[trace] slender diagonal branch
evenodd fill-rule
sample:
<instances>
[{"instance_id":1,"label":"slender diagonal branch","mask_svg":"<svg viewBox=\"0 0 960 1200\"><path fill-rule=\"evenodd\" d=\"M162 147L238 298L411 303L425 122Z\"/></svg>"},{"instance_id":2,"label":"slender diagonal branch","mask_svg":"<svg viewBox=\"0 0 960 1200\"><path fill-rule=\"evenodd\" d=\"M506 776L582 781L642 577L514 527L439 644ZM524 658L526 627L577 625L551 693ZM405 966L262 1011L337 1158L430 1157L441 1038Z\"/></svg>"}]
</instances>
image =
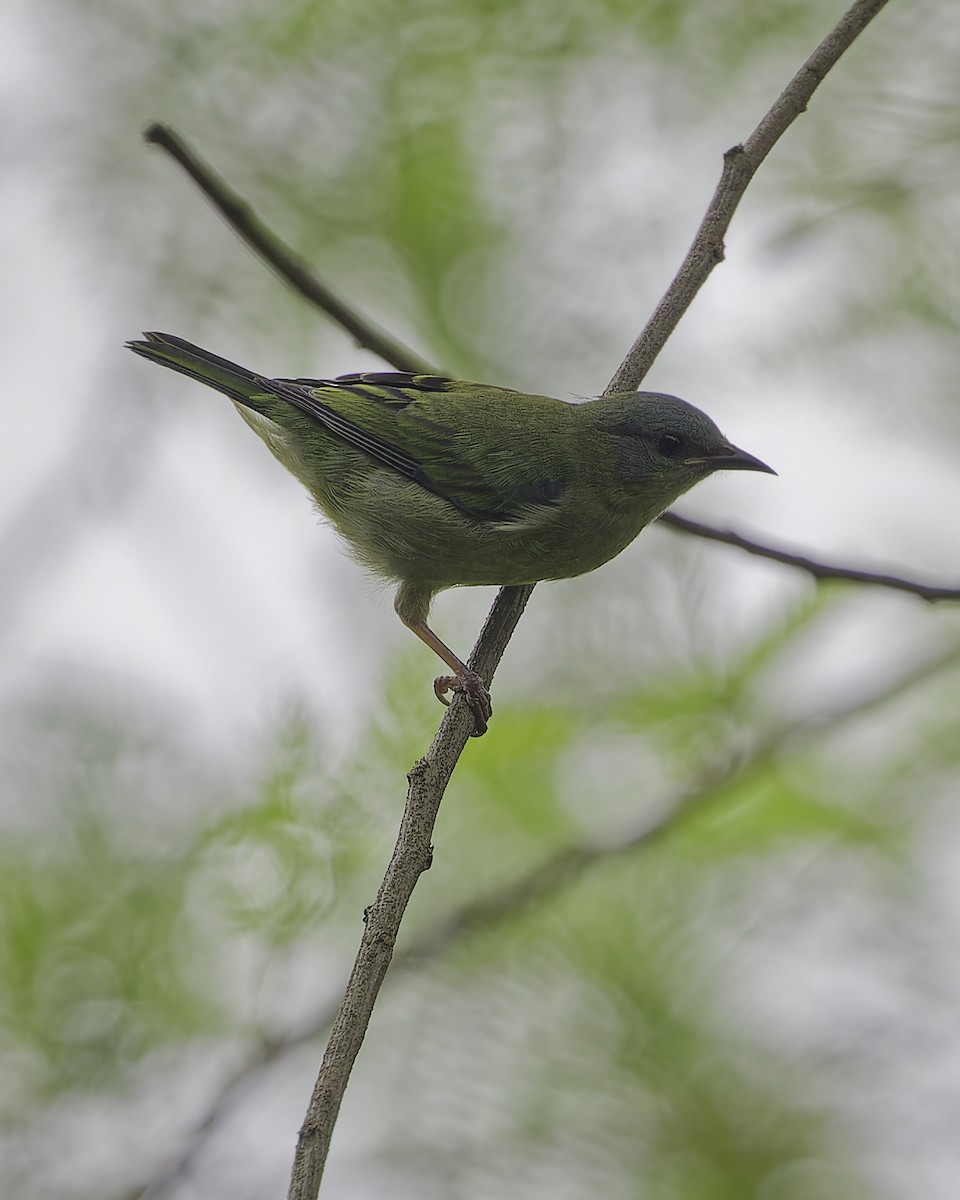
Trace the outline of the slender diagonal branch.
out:
<instances>
[{"instance_id":1,"label":"slender diagonal branch","mask_svg":"<svg viewBox=\"0 0 960 1200\"><path fill-rule=\"evenodd\" d=\"M786 129L805 110L818 85L862 31L889 0L856 0L799 70L745 142L726 151L720 181L691 246L680 269L607 388L607 393L634 390L639 386L672 332L715 266L725 258L724 238L735 211L755 173Z\"/></svg>"},{"instance_id":2,"label":"slender diagonal branch","mask_svg":"<svg viewBox=\"0 0 960 1200\"><path fill-rule=\"evenodd\" d=\"M300 258L263 224L246 202L169 127L160 123L151 123L143 133L146 141L163 149L180 165L231 227L254 252L307 300L323 311L354 337L357 344L375 353L401 370L417 373L431 373L431 366L403 344L354 310L316 276Z\"/></svg>"},{"instance_id":3,"label":"slender diagonal branch","mask_svg":"<svg viewBox=\"0 0 960 1200\"><path fill-rule=\"evenodd\" d=\"M297 1145L289 1191L290 1200L313 1200L317 1196L335 1122L352 1068L366 1032L380 986L388 968L404 911L421 873L431 865L433 828L443 793L476 722L462 695L456 697L443 719L427 755L414 766L408 777L409 787L397 841L377 897L365 914L365 926L356 960L334 1023ZM468 665L489 684L529 596L531 588L503 588L495 600Z\"/></svg>"},{"instance_id":4,"label":"slender diagonal branch","mask_svg":"<svg viewBox=\"0 0 960 1200\"><path fill-rule=\"evenodd\" d=\"M651 820L648 816L614 839L577 842L554 852L515 879L461 905L429 925L393 957L391 975L436 960L469 937L521 916L572 886L590 872L625 856L643 851L678 831L686 817L692 818L779 754L815 746L824 734L836 732L842 725L894 700L960 663L960 645L955 645L842 702L783 723L759 737L748 750L740 744L721 752L690 784L678 790ZM299 1030L275 1038L263 1039L219 1089L184 1147L148 1185L130 1196L128 1200L162 1200L185 1177L212 1135L219 1129L263 1072L284 1056L321 1037L337 1018L336 1001L322 1005Z\"/></svg>"},{"instance_id":5,"label":"slender diagonal branch","mask_svg":"<svg viewBox=\"0 0 960 1200\"><path fill-rule=\"evenodd\" d=\"M732 530L722 530L671 512L660 517L660 523L678 532L736 547L750 554L768 559L804 571L818 580L835 580L881 587L909 593L929 602L948 601L960 601L960 587L929 584L894 574L855 569L846 565L830 564L795 551L778 548L752 540Z\"/></svg>"},{"instance_id":6,"label":"slender diagonal branch","mask_svg":"<svg viewBox=\"0 0 960 1200\"><path fill-rule=\"evenodd\" d=\"M341 1102L390 959L403 913L421 872L430 866L432 832L443 793L469 734L470 715L464 703L456 704L445 717L426 758L414 767L395 849L376 900L369 911L360 949L329 1039L299 1138L293 1162L288 1200L316 1200ZM722 236L741 197L760 163L780 136L805 107L819 82L871 19L881 10L886 0L857 0L786 88L743 147L727 154L720 186L688 257L650 323L609 385L615 391L635 388L712 268L722 247ZM475 648L471 665L488 680L532 591L531 587L501 590Z\"/></svg>"}]
</instances>

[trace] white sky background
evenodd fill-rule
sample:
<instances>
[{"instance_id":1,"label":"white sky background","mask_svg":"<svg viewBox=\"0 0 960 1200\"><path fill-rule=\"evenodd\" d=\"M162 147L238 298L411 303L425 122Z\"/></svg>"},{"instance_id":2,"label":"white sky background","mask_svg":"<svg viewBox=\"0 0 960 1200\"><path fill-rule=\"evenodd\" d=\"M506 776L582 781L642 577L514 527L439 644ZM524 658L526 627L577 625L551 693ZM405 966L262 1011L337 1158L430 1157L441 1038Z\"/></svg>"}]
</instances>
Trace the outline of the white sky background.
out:
<instances>
[{"instance_id":1,"label":"white sky background","mask_svg":"<svg viewBox=\"0 0 960 1200\"><path fill-rule=\"evenodd\" d=\"M12 579L0 561L0 697L9 698L65 666L78 677L126 680L160 693L204 742L239 755L289 697L304 695L348 738L392 655L411 641L393 614L389 595L347 561L294 480L287 478L223 399L129 356L121 344L163 315L132 305L120 272L102 267L82 219L64 203L60 146L75 133L71 69L45 37L40 9L23 0L3 17L0 150L6 160L0 180L0 341L4 367L5 434L0 443L0 545L26 577ZM678 511L839 561L887 566L945 582L960 579L960 437L926 428L921 411L894 434L881 396L875 421L862 393L879 382L875 365L852 357L839 378L823 371L816 355L783 369L755 358L756 343L779 338L802 308L829 296L834 265L829 256L770 255L766 242L762 196L753 194L729 237L727 256L647 382L687 397L711 413L732 439L778 468L780 479L736 474L711 480L678 504ZM603 173L605 203L629 222L635 197L654 177L665 206L657 236L657 283L643 283L655 300L691 237L719 170L719 150L748 131L743 127L710 148L696 185L673 204L691 163L671 161L666 143L646 140L643 160L631 161L624 141L589 148L593 178ZM115 410L144 403L153 407L135 483L105 520L87 517L98 496L95 463L51 534L62 553L23 543L32 526L18 520L58 479L62 458L102 430L80 429L91 413L108 426ZM870 652L888 637L893 662L899 637L912 649L929 639L918 601L880 596L839 639L846 652L831 664L837 680L871 676ZM726 608L742 629L773 608L794 582L787 571L748 562L731 550L722 572ZM323 335L323 360L271 361L261 342L250 365L270 373L331 375L376 365L342 337ZM493 595L452 592L438 603L440 631L464 653ZM156 176L173 175L205 237L220 239L225 260L246 255L164 157L154 150ZM623 588L667 533L647 533L605 572ZM954 1163L940 1144L914 1194L948 1197ZM620 273L609 288L612 324L628 338L636 332L636 306ZM220 353L242 359L247 335L227 329L198 339ZM409 687L428 689L437 665L424 649ZM158 112L130 114L131 155L150 155L135 132ZM609 265L599 260L584 290L601 297ZM909 387L910 363L891 362L890 388ZM507 652L500 687L523 686ZM523 623L535 625L548 602L538 593ZM596 578L554 585L550 589L604 587ZM570 380L569 393L579 394L592 384L583 377ZM755 117L771 97L758 87ZM174 325L169 331L191 338L195 331ZM216 146L203 149L216 166Z\"/></svg>"}]
</instances>

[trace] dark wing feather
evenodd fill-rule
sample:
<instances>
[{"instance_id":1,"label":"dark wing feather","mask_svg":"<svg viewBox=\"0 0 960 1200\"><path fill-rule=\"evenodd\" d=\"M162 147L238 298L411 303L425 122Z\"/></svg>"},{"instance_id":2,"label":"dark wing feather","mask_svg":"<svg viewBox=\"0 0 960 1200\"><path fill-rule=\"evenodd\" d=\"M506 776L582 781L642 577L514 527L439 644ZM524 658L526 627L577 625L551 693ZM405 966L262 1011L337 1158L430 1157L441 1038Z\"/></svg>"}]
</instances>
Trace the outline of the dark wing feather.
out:
<instances>
[{"instance_id":1,"label":"dark wing feather","mask_svg":"<svg viewBox=\"0 0 960 1200\"><path fill-rule=\"evenodd\" d=\"M415 374L399 372L354 373L336 378L336 383L357 383L378 386L403 388L415 392L443 392L453 390L456 382L447 377L424 374Z\"/></svg>"},{"instance_id":2,"label":"dark wing feather","mask_svg":"<svg viewBox=\"0 0 960 1200\"><path fill-rule=\"evenodd\" d=\"M318 399L315 388L340 387L339 381L290 381L277 379L273 381L263 380L277 395L316 420L333 434L401 474L433 491L419 464L411 457L394 445L375 434L362 428Z\"/></svg>"},{"instance_id":3,"label":"dark wing feather","mask_svg":"<svg viewBox=\"0 0 960 1200\"><path fill-rule=\"evenodd\" d=\"M464 458L453 431L457 424L442 420L443 404L441 400L435 416L418 408L418 403L443 392L451 393L451 404L462 403L463 386L443 377L392 372L345 375L334 379L262 379L262 386L315 420L336 437L452 504L462 513L476 520L506 524L529 520L532 511L550 512L562 502L566 484L555 475L509 482L493 479L484 453L472 462ZM396 416L389 417L384 427L402 431L395 421L409 417L420 430L432 430L433 453L427 467L391 440L358 424L325 400L325 396L352 396L370 405L383 406ZM529 399L518 395L518 403Z\"/></svg>"},{"instance_id":4,"label":"dark wing feather","mask_svg":"<svg viewBox=\"0 0 960 1200\"><path fill-rule=\"evenodd\" d=\"M456 385L454 381L446 377L398 372L366 372L343 375L332 379L302 378L279 378L276 383L293 383L312 389L335 388L346 391L352 391L369 399L379 400L402 408L415 401L418 395L452 391Z\"/></svg>"}]
</instances>

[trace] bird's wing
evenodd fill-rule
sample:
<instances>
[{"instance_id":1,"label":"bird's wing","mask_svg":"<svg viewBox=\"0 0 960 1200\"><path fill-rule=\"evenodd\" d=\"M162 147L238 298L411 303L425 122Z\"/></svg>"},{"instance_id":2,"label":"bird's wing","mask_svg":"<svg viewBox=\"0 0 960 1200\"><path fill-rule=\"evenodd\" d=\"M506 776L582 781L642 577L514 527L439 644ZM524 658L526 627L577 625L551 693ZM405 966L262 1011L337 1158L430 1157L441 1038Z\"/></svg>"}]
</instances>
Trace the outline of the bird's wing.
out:
<instances>
[{"instance_id":1,"label":"bird's wing","mask_svg":"<svg viewBox=\"0 0 960 1200\"><path fill-rule=\"evenodd\" d=\"M562 454L551 453L547 426L566 419L566 405L546 397L535 397L485 385L464 383L437 376L391 372L348 375L333 379L280 379L263 381L276 395L319 422L327 431L391 469L445 499L470 518L504 524L530 524L549 517L561 503L568 480Z\"/></svg>"}]
</instances>

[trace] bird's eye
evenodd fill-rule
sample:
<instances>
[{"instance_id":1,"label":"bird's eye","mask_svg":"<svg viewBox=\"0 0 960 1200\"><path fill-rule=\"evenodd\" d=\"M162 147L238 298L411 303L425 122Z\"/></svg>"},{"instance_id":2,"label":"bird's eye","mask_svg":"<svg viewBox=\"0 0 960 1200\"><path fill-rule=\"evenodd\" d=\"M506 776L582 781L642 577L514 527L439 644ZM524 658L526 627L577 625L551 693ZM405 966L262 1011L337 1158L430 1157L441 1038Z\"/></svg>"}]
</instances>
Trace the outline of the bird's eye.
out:
<instances>
[{"instance_id":1,"label":"bird's eye","mask_svg":"<svg viewBox=\"0 0 960 1200\"><path fill-rule=\"evenodd\" d=\"M679 452L683 443L679 436L672 434L666 434L661 436L658 442L658 450L664 456L670 458L675 457Z\"/></svg>"}]
</instances>

